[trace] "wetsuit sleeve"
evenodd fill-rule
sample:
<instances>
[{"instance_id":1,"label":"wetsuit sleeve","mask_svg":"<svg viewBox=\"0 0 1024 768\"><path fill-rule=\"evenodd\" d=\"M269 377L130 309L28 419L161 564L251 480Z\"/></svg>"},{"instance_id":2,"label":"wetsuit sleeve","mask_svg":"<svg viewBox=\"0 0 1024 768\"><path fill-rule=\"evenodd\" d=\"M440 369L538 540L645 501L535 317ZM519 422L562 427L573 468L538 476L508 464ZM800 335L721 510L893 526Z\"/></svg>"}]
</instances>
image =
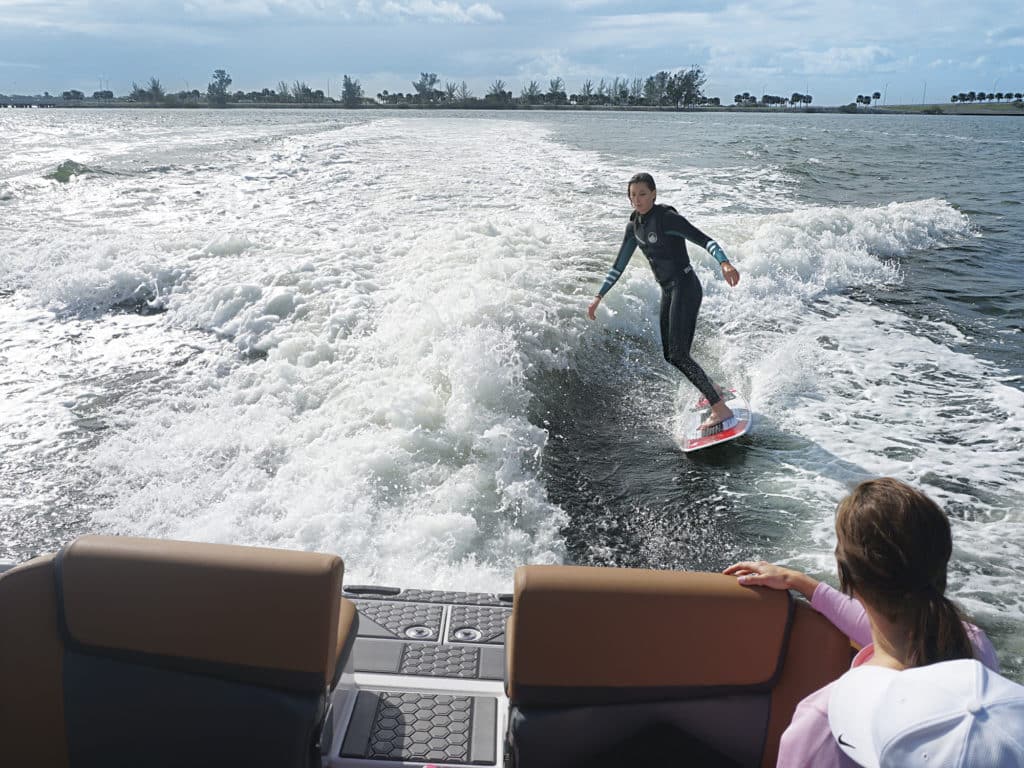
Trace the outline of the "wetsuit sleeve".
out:
<instances>
[{"instance_id":1,"label":"wetsuit sleeve","mask_svg":"<svg viewBox=\"0 0 1024 768\"><path fill-rule=\"evenodd\" d=\"M692 242L708 251L720 265L729 259L719 244L704 233L679 214L673 211L666 211L664 215L664 226L666 234L681 237Z\"/></svg>"},{"instance_id":2,"label":"wetsuit sleeve","mask_svg":"<svg viewBox=\"0 0 1024 768\"><path fill-rule=\"evenodd\" d=\"M597 295L602 298L611 288L619 278L630 260L637 246L637 242L635 236L632 223L627 225L623 241L617 256L604 281Z\"/></svg>"}]
</instances>

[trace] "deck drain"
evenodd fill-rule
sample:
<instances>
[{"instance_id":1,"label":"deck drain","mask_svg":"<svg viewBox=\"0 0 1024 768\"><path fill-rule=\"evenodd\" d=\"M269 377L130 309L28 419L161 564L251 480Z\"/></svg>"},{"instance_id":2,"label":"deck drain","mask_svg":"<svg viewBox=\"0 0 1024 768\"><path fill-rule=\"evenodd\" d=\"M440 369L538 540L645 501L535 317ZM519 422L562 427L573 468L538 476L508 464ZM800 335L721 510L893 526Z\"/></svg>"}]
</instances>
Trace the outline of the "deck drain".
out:
<instances>
[{"instance_id":1,"label":"deck drain","mask_svg":"<svg viewBox=\"0 0 1024 768\"><path fill-rule=\"evenodd\" d=\"M433 636L433 632L430 628L420 625L408 627L403 634L412 639L421 640L429 638Z\"/></svg>"},{"instance_id":2,"label":"deck drain","mask_svg":"<svg viewBox=\"0 0 1024 768\"><path fill-rule=\"evenodd\" d=\"M478 642L482 637L482 633L478 630L474 628L460 628L454 632L452 636L456 641L465 642Z\"/></svg>"}]
</instances>

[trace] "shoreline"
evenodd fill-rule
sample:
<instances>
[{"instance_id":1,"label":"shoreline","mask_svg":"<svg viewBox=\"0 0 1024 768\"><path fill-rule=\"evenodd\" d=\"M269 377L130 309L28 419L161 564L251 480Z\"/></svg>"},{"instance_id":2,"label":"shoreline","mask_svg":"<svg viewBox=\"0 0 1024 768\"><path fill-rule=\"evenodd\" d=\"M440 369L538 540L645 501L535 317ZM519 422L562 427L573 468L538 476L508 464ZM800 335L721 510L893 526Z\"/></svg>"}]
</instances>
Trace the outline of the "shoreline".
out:
<instances>
[{"instance_id":1,"label":"shoreline","mask_svg":"<svg viewBox=\"0 0 1024 768\"><path fill-rule=\"evenodd\" d=\"M454 111L633 112L723 113L740 114L831 114L898 115L1024 116L1024 109L1010 102L987 106L950 104L900 105L876 107L857 107L853 105L808 107L710 106L681 107L634 105L569 105L475 104L468 105L400 104L374 104L351 106L340 103L297 103L277 102L267 103L247 102L212 105L204 103L183 103L169 104L115 100L101 101L86 99L79 101L56 98L0 99L0 109L158 109L181 110L238 110L243 109L266 110L295 109L327 110Z\"/></svg>"}]
</instances>

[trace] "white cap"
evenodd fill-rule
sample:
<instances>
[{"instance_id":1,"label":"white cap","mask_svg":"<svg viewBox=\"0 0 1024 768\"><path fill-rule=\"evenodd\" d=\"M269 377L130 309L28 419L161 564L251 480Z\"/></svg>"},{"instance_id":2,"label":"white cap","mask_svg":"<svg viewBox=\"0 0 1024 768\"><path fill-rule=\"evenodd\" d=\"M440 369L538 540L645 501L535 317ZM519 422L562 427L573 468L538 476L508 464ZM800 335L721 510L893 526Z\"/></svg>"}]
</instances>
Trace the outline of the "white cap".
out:
<instances>
[{"instance_id":1,"label":"white cap","mask_svg":"<svg viewBox=\"0 0 1024 768\"><path fill-rule=\"evenodd\" d=\"M828 709L830 728L842 751L859 765L869 768L896 766L926 766L930 768L1024 768L1024 687L993 672L976 660L961 659L898 671L868 664L848 671L833 686Z\"/></svg>"}]
</instances>

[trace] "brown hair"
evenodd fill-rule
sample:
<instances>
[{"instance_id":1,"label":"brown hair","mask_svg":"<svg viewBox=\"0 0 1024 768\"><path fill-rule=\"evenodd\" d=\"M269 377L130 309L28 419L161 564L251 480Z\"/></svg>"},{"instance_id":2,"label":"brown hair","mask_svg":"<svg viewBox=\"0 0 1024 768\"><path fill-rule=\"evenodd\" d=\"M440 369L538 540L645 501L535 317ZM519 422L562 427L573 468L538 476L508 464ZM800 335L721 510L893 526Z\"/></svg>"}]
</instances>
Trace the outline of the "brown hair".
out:
<instances>
[{"instance_id":1,"label":"brown hair","mask_svg":"<svg viewBox=\"0 0 1024 768\"><path fill-rule=\"evenodd\" d=\"M653 176L649 173L641 172L633 175L629 180L627 184L627 195L629 194L629 190L634 184L641 183L645 184L652 191L656 191L656 185Z\"/></svg>"},{"instance_id":2,"label":"brown hair","mask_svg":"<svg viewBox=\"0 0 1024 768\"><path fill-rule=\"evenodd\" d=\"M963 624L963 616L946 596L947 565L952 552L952 539L949 521L940 507L924 493L891 477L863 481L839 504L836 515L837 548L836 552L841 588L846 594L856 594L888 620L905 622L910 626L905 664L911 668L946 660L974 657L974 650Z\"/></svg>"}]
</instances>

